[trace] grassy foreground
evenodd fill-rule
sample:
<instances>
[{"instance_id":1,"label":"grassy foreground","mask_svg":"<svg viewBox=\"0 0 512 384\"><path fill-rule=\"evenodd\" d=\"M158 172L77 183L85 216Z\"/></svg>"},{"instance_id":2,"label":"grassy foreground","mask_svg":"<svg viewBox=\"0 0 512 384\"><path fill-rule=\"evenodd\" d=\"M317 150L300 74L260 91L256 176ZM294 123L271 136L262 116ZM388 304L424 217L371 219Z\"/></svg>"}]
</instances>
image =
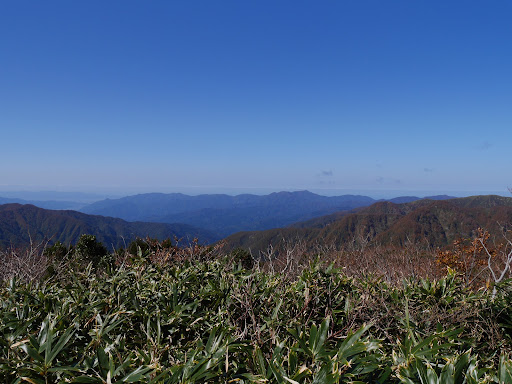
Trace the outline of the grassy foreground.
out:
<instances>
[{"instance_id":1,"label":"grassy foreground","mask_svg":"<svg viewBox=\"0 0 512 384\"><path fill-rule=\"evenodd\" d=\"M24 282L12 278L3 282L0 291L0 383L206 383L512 383L512 301L510 281L501 282L494 299L485 291L471 291L454 271L437 280L405 280L399 284L390 284L373 276L349 277L341 270L318 263L312 263L295 276L243 267L243 260L233 254L222 257L189 257L157 262L140 251L138 256L100 270L69 262L69 268L45 277L43 282Z\"/></svg>"}]
</instances>

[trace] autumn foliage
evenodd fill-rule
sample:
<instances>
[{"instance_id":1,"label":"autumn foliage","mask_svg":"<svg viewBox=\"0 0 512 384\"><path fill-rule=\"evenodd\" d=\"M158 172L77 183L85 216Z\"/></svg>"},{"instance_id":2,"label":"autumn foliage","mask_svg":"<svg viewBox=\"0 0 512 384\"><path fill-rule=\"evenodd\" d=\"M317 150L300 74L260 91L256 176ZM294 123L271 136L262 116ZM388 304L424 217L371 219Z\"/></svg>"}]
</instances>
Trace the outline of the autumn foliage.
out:
<instances>
[{"instance_id":1,"label":"autumn foliage","mask_svg":"<svg viewBox=\"0 0 512 384\"><path fill-rule=\"evenodd\" d=\"M507 260L507 256L510 252L510 245L505 232L503 237L503 241L498 242L495 238L491 237L490 233L482 228L478 228L476 236L472 238L460 238L454 241L453 245L447 249L438 249L436 257L436 263L441 270L445 272L449 269L454 270L462 276L466 284L477 287L488 286L493 282L493 275L492 270L499 270L503 271L506 266Z\"/></svg>"}]
</instances>

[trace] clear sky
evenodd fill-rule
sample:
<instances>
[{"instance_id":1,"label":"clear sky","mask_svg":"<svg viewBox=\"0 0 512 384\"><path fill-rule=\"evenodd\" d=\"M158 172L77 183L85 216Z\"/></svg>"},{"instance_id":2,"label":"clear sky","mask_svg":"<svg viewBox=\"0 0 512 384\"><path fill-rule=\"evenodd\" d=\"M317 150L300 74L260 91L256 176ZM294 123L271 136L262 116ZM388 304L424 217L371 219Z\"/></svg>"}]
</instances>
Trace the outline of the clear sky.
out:
<instances>
[{"instance_id":1,"label":"clear sky","mask_svg":"<svg viewBox=\"0 0 512 384\"><path fill-rule=\"evenodd\" d=\"M23 1L1 1L0 7L0 189L37 189L127 193L149 192L230 193L306 189L327 195L358 191L364 194L447 193L473 194L490 191L506 194L512 183L512 4L511 0L481 1L284 0L152 1Z\"/></svg>"}]
</instances>

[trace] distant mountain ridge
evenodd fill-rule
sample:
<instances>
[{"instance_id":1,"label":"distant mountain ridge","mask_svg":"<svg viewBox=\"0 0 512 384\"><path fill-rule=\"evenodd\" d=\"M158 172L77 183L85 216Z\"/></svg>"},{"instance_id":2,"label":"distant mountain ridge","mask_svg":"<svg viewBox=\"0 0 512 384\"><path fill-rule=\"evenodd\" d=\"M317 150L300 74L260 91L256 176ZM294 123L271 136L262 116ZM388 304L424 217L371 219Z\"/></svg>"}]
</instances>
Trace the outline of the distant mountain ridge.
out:
<instances>
[{"instance_id":1,"label":"distant mountain ridge","mask_svg":"<svg viewBox=\"0 0 512 384\"><path fill-rule=\"evenodd\" d=\"M97 239L110 249L123 246L138 237L144 238L148 236L162 240L175 237L182 238L184 242L189 241L196 237L203 243L210 243L218 238L207 231L184 224L177 224L130 222L120 219L86 214L74 211L64 210L48 210L31 205L11 204L0 205L0 248L4 249L9 246L28 246L31 240L37 243L51 238L52 242L59 241L66 244L74 244L82 234L96 235Z\"/></svg>"},{"instance_id":2,"label":"distant mountain ridge","mask_svg":"<svg viewBox=\"0 0 512 384\"><path fill-rule=\"evenodd\" d=\"M89 205L83 208L80 212L121 218L128 221L144 221L174 223L183 223L206 229L216 233L221 238L240 231L259 230L282 227L298 222L341 211L346 211L370 205L378 201L367 196L353 195L347 195L328 197L315 194L308 191L299 191L295 192L278 192L267 195L257 195L245 194L233 196L220 194L191 196L178 193L166 194L159 193L143 194L125 197L118 199L107 199ZM408 201L421 199L416 197L407 197Z\"/></svg>"},{"instance_id":3,"label":"distant mountain ridge","mask_svg":"<svg viewBox=\"0 0 512 384\"><path fill-rule=\"evenodd\" d=\"M22 204L30 204L41 208L57 210L78 210L82 208L88 204L74 201L50 200L27 200L19 198L7 197L0 197L0 205L5 204L15 204L13 203Z\"/></svg>"},{"instance_id":4,"label":"distant mountain ridge","mask_svg":"<svg viewBox=\"0 0 512 384\"><path fill-rule=\"evenodd\" d=\"M53 201L76 202L84 204L89 204L101 200L114 197L116 198L122 196L102 193L77 192L63 191L57 191L45 190L39 191L17 190L0 190L0 196L4 198L12 198L21 199L25 201Z\"/></svg>"},{"instance_id":5,"label":"distant mountain ridge","mask_svg":"<svg viewBox=\"0 0 512 384\"><path fill-rule=\"evenodd\" d=\"M228 248L240 247L253 250L263 250L270 244L276 244L284 239L288 240L301 239L311 245L317 243L340 245L352 240L356 236L363 236L382 244L402 245L409 241L435 247L449 244L460 237L472 237L480 226L498 235L501 224L512 225L512 198L490 195L444 200L417 200L412 202L399 204L388 202L378 202L370 206L356 209L349 212L340 212L282 228L256 232L243 232L232 235L225 239Z\"/></svg>"}]
</instances>

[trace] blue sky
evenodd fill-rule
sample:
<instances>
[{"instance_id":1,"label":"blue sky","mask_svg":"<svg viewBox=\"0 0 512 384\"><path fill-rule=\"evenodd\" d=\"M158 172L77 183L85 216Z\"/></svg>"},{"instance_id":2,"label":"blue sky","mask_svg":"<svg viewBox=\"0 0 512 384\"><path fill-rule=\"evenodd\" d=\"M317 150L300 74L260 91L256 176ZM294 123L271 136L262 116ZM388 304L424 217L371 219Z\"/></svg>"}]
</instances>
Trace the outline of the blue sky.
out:
<instances>
[{"instance_id":1,"label":"blue sky","mask_svg":"<svg viewBox=\"0 0 512 384\"><path fill-rule=\"evenodd\" d=\"M465 195L488 192L505 193L512 182L510 175L512 134L512 3L508 1L274 1L59 1L5 1L0 4L0 126L3 146L0 152L0 190L16 189L130 193L150 192L229 193L308 189L323 194L363 193L373 196L383 195L445 193Z\"/></svg>"}]
</instances>

